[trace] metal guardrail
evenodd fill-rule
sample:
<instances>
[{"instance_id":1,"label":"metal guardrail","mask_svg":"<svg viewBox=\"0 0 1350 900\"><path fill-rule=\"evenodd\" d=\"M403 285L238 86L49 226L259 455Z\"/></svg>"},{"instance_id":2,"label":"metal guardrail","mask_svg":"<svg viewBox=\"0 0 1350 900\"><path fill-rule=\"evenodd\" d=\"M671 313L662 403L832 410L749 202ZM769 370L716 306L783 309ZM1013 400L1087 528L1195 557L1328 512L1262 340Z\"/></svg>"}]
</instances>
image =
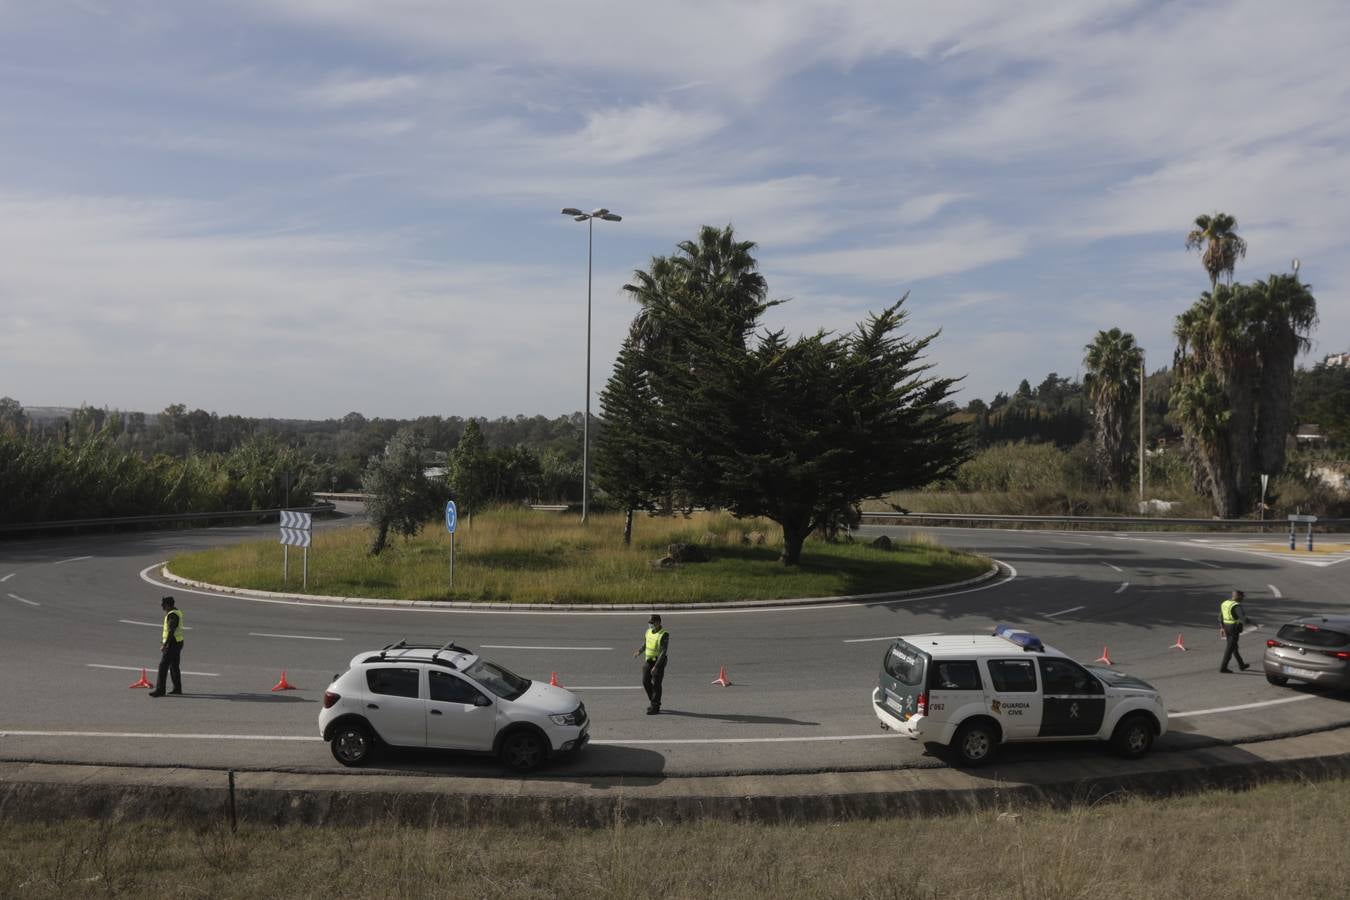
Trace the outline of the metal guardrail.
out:
<instances>
[{"instance_id":1,"label":"metal guardrail","mask_svg":"<svg viewBox=\"0 0 1350 900\"><path fill-rule=\"evenodd\" d=\"M1036 515L912 513L863 511L862 519L880 519L892 522L917 521L915 520L978 523L982 522L1011 524L1026 523L1132 526L1139 525L1158 527L1183 526L1234 528L1252 527L1285 528L1290 524L1284 519L1274 518L1262 520L1252 519L1234 519L1101 516ZM1350 518L1318 519L1316 526L1350 526Z\"/></svg>"},{"instance_id":2,"label":"metal guardrail","mask_svg":"<svg viewBox=\"0 0 1350 900\"><path fill-rule=\"evenodd\" d=\"M242 511L227 511L200 513L178 513L123 517L108 517L73 520L61 520L26 523L0 524L0 533L78 529L86 527L150 524L165 522L181 522L278 518L282 510L278 508ZM324 513L334 511L331 503L323 503L315 506L288 509L295 512Z\"/></svg>"}]
</instances>

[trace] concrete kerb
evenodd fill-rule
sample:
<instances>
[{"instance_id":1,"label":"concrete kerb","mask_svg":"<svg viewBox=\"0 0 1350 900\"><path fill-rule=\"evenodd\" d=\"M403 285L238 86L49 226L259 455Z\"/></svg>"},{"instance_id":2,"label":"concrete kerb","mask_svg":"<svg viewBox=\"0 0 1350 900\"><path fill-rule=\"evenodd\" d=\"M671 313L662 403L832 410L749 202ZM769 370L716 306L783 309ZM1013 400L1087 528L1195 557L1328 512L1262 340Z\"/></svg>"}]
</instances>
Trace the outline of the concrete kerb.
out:
<instances>
[{"instance_id":1,"label":"concrete kerb","mask_svg":"<svg viewBox=\"0 0 1350 900\"><path fill-rule=\"evenodd\" d=\"M996 578L1003 568L996 560L989 570L974 578L948 584L901 591L826 597L677 604L545 604L454 601L423 601L299 594L229 587L184 578L171 572L165 563L160 568L161 578L184 587L229 596L269 600L283 600L379 607L406 607L510 612L529 611L577 612L582 611L664 611L769 608L840 603L880 603L929 595L938 596L949 591L976 586Z\"/></svg>"},{"instance_id":2,"label":"concrete kerb","mask_svg":"<svg viewBox=\"0 0 1350 900\"><path fill-rule=\"evenodd\" d=\"M973 772L939 769L805 775L567 779L542 777L494 779L370 774L356 779L340 775L253 771L236 773L234 808L238 821L254 826L353 825L390 821L414 826L549 823L600 828L621 821L675 823L708 820L782 823L931 815L1043 805L1061 806L1137 796L1165 796L1207 789L1239 789L1274 780L1311 780L1350 775L1350 728L1248 746L1217 747L1185 754L1165 754L1127 763L1104 755L1056 762L1014 762ZM54 822L72 819L163 820L200 826L229 823L231 799L226 771L173 768L132 768L34 763L0 763L0 822Z\"/></svg>"}]
</instances>

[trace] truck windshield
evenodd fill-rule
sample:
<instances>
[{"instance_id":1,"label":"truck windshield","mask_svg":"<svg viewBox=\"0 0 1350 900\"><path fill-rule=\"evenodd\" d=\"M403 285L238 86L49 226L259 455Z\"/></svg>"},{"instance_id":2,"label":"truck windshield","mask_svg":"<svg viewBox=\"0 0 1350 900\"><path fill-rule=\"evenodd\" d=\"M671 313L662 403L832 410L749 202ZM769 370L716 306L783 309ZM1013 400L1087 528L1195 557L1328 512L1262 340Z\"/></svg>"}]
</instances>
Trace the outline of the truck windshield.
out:
<instances>
[{"instance_id":1,"label":"truck windshield","mask_svg":"<svg viewBox=\"0 0 1350 900\"><path fill-rule=\"evenodd\" d=\"M888 651L882 664L887 674L902 684L910 686L917 686L923 683L925 667L925 657L923 653L904 641L897 641Z\"/></svg>"}]
</instances>

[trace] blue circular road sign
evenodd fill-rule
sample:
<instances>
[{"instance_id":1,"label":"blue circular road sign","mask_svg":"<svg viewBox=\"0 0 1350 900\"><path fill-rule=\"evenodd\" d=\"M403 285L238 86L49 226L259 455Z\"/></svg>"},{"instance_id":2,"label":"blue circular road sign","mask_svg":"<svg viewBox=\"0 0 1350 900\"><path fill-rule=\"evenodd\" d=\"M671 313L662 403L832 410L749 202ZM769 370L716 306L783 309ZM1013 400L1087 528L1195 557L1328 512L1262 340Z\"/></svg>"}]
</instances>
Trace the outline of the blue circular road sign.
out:
<instances>
[{"instance_id":1,"label":"blue circular road sign","mask_svg":"<svg viewBox=\"0 0 1350 900\"><path fill-rule=\"evenodd\" d=\"M448 532L452 534L456 531L457 519L457 508L454 501L448 501L445 510L445 520Z\"/></svg>"}]
</instances>

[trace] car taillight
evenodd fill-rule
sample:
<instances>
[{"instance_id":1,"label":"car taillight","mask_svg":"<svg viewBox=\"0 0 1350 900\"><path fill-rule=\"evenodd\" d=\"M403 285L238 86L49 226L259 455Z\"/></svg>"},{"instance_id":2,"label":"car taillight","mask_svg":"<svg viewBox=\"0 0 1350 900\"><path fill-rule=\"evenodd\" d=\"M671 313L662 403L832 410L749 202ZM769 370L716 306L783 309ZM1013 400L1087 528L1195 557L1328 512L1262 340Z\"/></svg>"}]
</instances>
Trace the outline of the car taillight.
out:
<instances>
[{"instance_id":1,"label":"car taillight","mask_svg":"<svg viewBox=\"0 0 1350 900\"><path fill-rule=\"evenodd\" d=\"M1328 655L1341 660L1350 660L1350 652L1344 651L1326 651Z\"/></svg>"},{"instance_id":2,"label":"car taillight","mask_svg":"<svg viewBox=\"0 0 1350 900\"><path fill-rule=\"evenodd\" d=\"M342 698L338 693L331 691L325 691L323 699L323 705L325 709L330 708L338 702Z\"/></svg>"},{"instance_id":3,"label":"car taillight","mask_svg":"<svg viewBox=\"0 0 1350 900\"><path fill-rule=\"evenodd\" d=\"M1283 646L1279 641L1272 639L1268 639L1266 642L1266 646L1269 648Z\"/></svg>"},{"instance_id":4,"label":"car taillight","mask_svg":"<svg viewBox=\"0 0 1350 900\"><path fill-rule=\"evenodd\" d=\"M922 716L926 716L928 700L926 693L920 693L917 698L916 707L916 714Z\"/></svg>"}]
</instances>

